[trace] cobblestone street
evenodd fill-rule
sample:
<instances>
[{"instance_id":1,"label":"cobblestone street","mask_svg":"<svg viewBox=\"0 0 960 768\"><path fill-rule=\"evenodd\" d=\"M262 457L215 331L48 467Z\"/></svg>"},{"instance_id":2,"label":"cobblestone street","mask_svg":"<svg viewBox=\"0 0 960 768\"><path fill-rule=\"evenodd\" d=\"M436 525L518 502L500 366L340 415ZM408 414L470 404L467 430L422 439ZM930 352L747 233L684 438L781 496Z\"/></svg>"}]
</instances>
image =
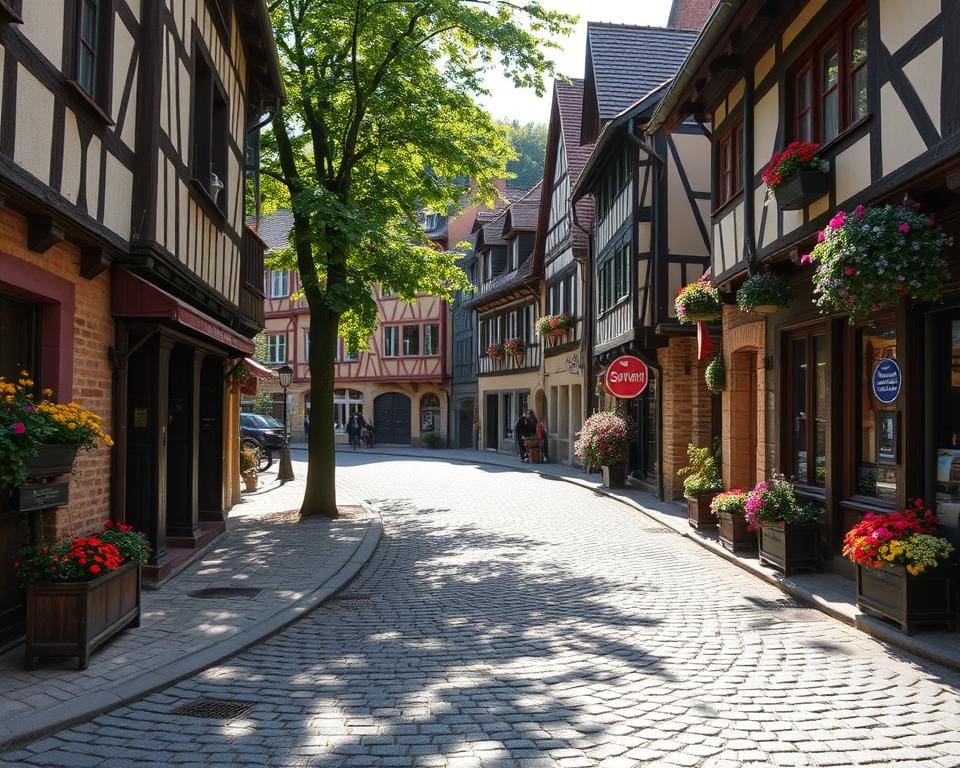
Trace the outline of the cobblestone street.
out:
<instances>
[{"instance_id":1,"label":"cobblestone street","mask_svg":"<svg viewBox=\"0 0 960 768\"><path fill-rule=\"evenodd\" d=\"M907 656L800 603L624 505L580 487L523 471L420 460L339 454L341 496L365 502L383 516L384 536L374 557L344 594L251 650L141 701L1 755L0 765L117 768L167 766L329 768L336 766L610 766L848 766L853 765L960 766L960 703L958 675ZM253 704L232 721L173 714L178 706L200 697Z\"/></svg>"}]
</instances>

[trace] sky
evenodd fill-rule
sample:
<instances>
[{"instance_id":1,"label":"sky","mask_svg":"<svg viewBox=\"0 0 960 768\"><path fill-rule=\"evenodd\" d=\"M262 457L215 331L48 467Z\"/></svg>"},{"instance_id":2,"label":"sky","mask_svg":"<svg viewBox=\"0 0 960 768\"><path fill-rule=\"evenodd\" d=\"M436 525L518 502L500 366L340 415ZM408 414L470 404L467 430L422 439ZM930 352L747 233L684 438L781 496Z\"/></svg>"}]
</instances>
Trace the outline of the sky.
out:
<instances>
[{"instance_id":1,"label":"sky","mask_svg":"<svg viewBox=\"0 0 960 768\"><path fill-rule=\"evenodd\" d=\"M583 77L587 21L614 22L618 23L661 26L666 24L672 0L541 0L543 6L551 10L561 11L579 16L579 22L571 35L559 40L562 48L550 51L558 72L573 78ZM538 98L534 91L516 89L512 82L492 72L487 79L487 84L492 93L490 98L483 100L484 105L497 120L543 123L547 123L549 118L550 85L544 97Z\"/></svg>"}]
</instances>

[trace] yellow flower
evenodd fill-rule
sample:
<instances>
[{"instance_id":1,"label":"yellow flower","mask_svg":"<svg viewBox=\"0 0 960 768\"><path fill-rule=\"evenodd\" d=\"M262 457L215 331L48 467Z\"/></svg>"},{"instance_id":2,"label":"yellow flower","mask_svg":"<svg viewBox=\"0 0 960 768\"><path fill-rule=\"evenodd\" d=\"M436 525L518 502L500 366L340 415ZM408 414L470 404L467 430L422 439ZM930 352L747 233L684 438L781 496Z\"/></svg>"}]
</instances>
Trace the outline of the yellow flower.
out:
<instances>
[{"instance_id":1,"label":"yellow flower","mask_svg":"<svg viewBox=\"0 0 960 768\"><path fill-rule=\"evenodd\" d=\"M48 388L44 388L42 391L43 396L46 397L50 397L54 394L53 393L52 389Z\"/></svg>"},{"instance_id":2,"label":"yellow flower","mask_svg":"<svg viewBox=\"0 0 960 768\"><path fill-rule=\"evenodd\" d=\"M67 424L68 429L73 430L75 430L77 427L76 423L71 422Z\"/></svg>"},{"instance_id":3,"label":"yellow flower","mask_svg":"<svg viewBox=\"0 0 960 768\"><path fill-rule=\"evenodd\" d=\"M20 374L22 378L23 377L29 377L29 371L25 370L21 370Z\"/></svg>"}]
</instances>

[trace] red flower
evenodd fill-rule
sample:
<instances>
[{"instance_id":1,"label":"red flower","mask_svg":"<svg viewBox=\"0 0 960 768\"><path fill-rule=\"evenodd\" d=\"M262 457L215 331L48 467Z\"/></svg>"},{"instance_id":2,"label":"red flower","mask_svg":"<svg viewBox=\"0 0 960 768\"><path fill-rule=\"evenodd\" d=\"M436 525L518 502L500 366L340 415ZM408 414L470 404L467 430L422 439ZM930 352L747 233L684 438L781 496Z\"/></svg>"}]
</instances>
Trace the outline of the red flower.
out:
<instances>
[{"instance_id":1,"label":"red flower","mask_svg":"<svg viewBox=\"0 0 960 768\"><path fill-rule=\"evenodd\" d=\"M89 571L92 574L97 574L99 573L101 569L99 565L94 564L90 566Z\"/></svg>"}]
</instances>

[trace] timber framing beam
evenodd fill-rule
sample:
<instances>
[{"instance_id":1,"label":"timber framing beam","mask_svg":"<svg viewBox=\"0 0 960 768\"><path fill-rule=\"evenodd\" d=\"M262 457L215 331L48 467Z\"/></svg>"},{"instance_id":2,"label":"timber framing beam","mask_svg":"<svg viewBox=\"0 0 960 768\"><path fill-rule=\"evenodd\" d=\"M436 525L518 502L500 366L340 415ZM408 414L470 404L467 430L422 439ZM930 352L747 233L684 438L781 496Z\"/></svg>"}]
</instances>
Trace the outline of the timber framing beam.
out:
<instances>
[{"instance_id":1,"label":"timber framing beam","mask_svg":"<svg viewBox=\"0 0 960 768\"><path fill-rule=\"evenodd\" d=\"M28 217L28 248L37 253L44 254L53 246L65 240L64 230L51 217L35 215Z\"/></svg>"}]
</instances>

